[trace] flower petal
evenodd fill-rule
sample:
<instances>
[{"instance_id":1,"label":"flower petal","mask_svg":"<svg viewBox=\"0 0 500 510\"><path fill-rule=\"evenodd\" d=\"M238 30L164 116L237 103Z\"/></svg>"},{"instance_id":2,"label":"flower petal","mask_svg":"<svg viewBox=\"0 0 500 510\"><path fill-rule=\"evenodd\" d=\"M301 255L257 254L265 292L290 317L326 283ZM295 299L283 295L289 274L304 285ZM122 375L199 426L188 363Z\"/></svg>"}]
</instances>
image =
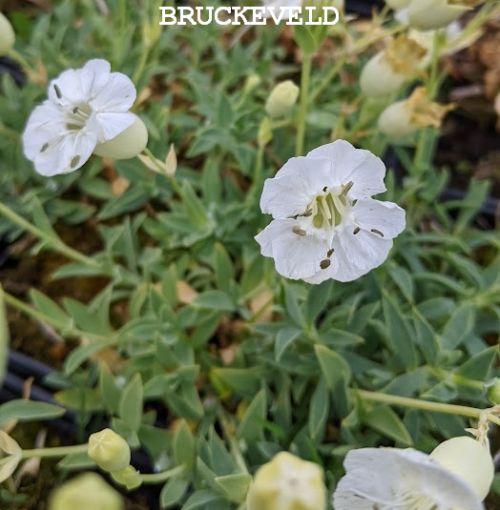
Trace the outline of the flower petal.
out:
<instances>
[{"instance_id":1,"label":"flower petal","mask_svg":"<svg viewBox=\"0 0 500 510\"><path fill-rule=\"evenodd\" d=\"M81 70L79 70L80 74L80 78L85 95L88 101L96 97L107 85L109 81L111 73L111 68L110 63L102 59L94 59L87 62Z\"/></svg>"},{"instance_id":2,"label":"flower petal","mask_svg":"<svg viewBox=\"0 0 500 510\"><path fill-rule=\"evenodd\" d=\"M39 174L46 176L52 176L60 174L69 173L82 167L90 157L97 143L96 135L90 131L81 131L77 132L69 132L52 141L48 148L34 159L35 169Z\"/></svg>"},{"instance_id":3,"label":"flower petal","mask_svg":"<svg viewBox=\"0 0 500 510\"><path fill-rule=\"evenodd\" d=\"M279 219L273 221L261 232L255 238L261 246L261 253L265 256L274 258L277 272L283 276L293 279L303 279L313 276L320 268L321 262L325 259L329 247L327 241L310 234L301 235L296 232L300 227L300 223L293 219Z\"/></svg>"},{"instance_id":4,"label":"flower petal","mask_svg":"<svg viewBox=\"0 0 500 510\"><path fill-rule=\"evenodd\" d=\"M452 508L466 508L470 510L482 510L483 506L473 491L462 479L441 467L426 455L413 449L379 448L365 448L351 451L347 454L344 464L346 475L340 480L333 497L335 510L370 510L377 505L382 508L412 508L416 501L407 498L414 496L422 498L437 510L448 510Z\"/></svg>"},{"instance_id":5,"label":"flower petal","mask_svg":"<svg viewBox=\"0 0 500 510\"><path fill-rule=\"evenodd\" d=\"M354 148L351 144L343 140L338 140L332 143L324 145L308 153L307 157L315 159L326 159L331 163L334 183L338 186L353 182L349 195L353 199L367 198L385 191L386 189L384 181L386 170L385 166L381 159L377 157L367 150L358 149Z\"/></svg>"},{"instance_id":6,"label":"flower petal","mask_svg":"<svg viewBox=\"0 0 500 510\"><path fill-rule=\"evenodd\" d=\"M117 137L121 133L131 126L137 119L136 115L131 113L125 112L127 113L97 113L94 118L95 124L93 123L88 127L98 132L99 141L103 142L111 140Z\"/></svg>"},{"instance_id":7,"label":"flower petal","mask_svg":"<svg viewBox=\"0 0 500 510\"><path fill-rule=\"evenodd\" d=\"M260 203L261 208L263 213L270 214L276 219L289 217L304 213L315 196L320 193L324 187L332 184L329 161L311 160L305 157L296 157L289 160L278 172L274 178L265 181Z\"/></svg>"},{"instance_id":8,"label":"flower petal","mask_svg":"<svg viewBox=\"0 0 500 510\"><path fill-rule=\"evenodd\" d=\"M391 202L387 202L370 199L364 199L357 202L353 207L352 212L355 222L360 228L386 239L392 239L401 233L404 229L406 224L405 217L405 211L396 204Z\"/></svg>"},{"instance_id":9,"label":"flower petal","mask_svg":"<svg viewBox=\"0 0 500 510\"><path fill-rule=\"evenodd\" d=\"M92 108L99 112L127 112L135 102L136 96L136 90L134 85L130 78L121 73L115 72L110 74L109 78L105 86L89 101Z\"/></svg>"}]
</instances>

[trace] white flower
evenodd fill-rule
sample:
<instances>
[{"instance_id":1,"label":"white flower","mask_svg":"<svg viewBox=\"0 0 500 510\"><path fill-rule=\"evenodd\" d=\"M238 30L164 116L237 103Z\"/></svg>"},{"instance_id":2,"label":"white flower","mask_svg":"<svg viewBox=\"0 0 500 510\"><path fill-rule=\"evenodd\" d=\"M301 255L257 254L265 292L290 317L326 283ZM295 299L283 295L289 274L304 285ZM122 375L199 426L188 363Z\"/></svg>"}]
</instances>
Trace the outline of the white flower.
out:
<instances>
[{"instance_id":1,"label":"white flower","mask_svg":"<svg viewBox=\"0 0 500 510\"><path fill-rule=\"evenodd\" d=\"M50 176L72 172L82 167L99 145L114 139L138 121L142 123L138 117L129 111L136 98L136 90L131 80L124 74L110 71L110 64L104 60L90 60L83 68L66 70L57 78L51 82L48 88L48 99L34 110L28 120L23 136L24 153L27 158L33 161L37 172L45 176Z\"/></svg>"},{"instance_id":2,"label":"white flower","mask_svg":"<svg viewBox=\"0 0 500 510\"><path fill-rule=\"evenodd\" d=\"M335 510L370 510L374 508L381 510L482 510L483 506L480 498L465 479L442 466L427 455L413 449L377 448L364 448L348 452L344 465L347 474L340 480L333 497Z\"/></svg>"},{"instance_id":3,"label":"white flower","mask_svg":"<svg viewBox=\"0 0 500 510\"><path fill-rule=\"evenodd\" d=\"M405 226L405 211L393 203L375 200L370 197L385 191L384 178L386 170L382 161L368 151L356 149L346 141L339 140L313 150L305 157L291 158L278 172L274 178L266 180L260 202L262 212L273 215L274 220L255 237L261 248L262 255L274 258L276 269L281 275L293 279L302 279L310 283L319 283L325 280L353 281L384 262L393 244L392 239L402 232Z\"/></svg>"}]
</instances>

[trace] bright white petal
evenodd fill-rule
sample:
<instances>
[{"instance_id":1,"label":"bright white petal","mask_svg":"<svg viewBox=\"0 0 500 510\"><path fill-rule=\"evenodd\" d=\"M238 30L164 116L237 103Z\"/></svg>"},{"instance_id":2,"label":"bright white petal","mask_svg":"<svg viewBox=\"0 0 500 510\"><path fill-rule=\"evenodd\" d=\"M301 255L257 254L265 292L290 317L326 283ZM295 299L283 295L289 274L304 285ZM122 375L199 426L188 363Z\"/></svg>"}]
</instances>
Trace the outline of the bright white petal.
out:
<instances>
[{"instance_id":1,"label":"bright white petal","mask_svg":"<svg viewBox=\"0 0 500 510\"><path fill-rule=\"evenodd\" d=\"M110 74L109 78L106 84L90 102L91 107L99 112L127 112L135 102L136 96L136 90L132 81L125 75L121 73L115 72Z\"/></svg>"},{"instance_id":2,"label":"bright white petal","mask_svg":"<svg viewBox=\"0 0 500 510\"><path fill-rule=\"evenodd\" d=\"M48 88L48 98L55 104L62 105L66 107L73 105L78 105L85 102L87 98L85 88L81 79L81 70L70 69L61 73L58 78L51 81Z\"/></svg>"},{"instance_id":3,"label":"bright white petal","mask_svg":"<svg viewBox=\"0 0 500 510\"><path fill-rule=\"evenodd\" d=\"M333 184L328 161L314 160L304 157L296 157L289 160L278 172L274 178L265 181L260 203L262 213L270 214L277 220L304 213L316 195L322 192L323 188Z\"/></svg>"},{"instance_id":4,"label":"bright white petal","mask_svg":"<svg viewBox=\"0 0 500 510\"><path fill-rule=\"evenodd\" d=\"M363 229L376 235L382 234L384 239L390 239L395 237L401 233L404 229L406 224L405 217L405 211L396 204L391 202L387 202L369 199L359 200L352 209L352 213L356 224Z\"/></svg>"},{"instance_id":5,"label":"bright white petal","mask_svg":"<svg viewBox=\"0 0 500 510\"><path fill-rule=\"evenodd\" d=\"M349 143L343 140L338 140L332 143L324 145L310 152L307 156L308 158L325 159L331 163L334 182L338 186L352 182L354 183L348 195L354 199L367 198L385 191L386 189L384 181L386 170L384 163L369 151L355 148Z\"/></svg>"},{"instance_id":6,"label":"bright white petal","mask_svg":"<svg viewBox=\"0 0 500 510\"><path fill-rule=\"evenodd\" d=\"M300 223L293 219L279 219L273 221L261 232L255 238L261 246L261 253L265 256L274 258L277 272L283 276L293 279L303 279L313 276L320 268L321 262L325 259L329 247L327 241L310 234L300 235L295 231L300 228Z\"/></svg>"},{"instance_id":7,"label":"bright white petal","mask_svg":"<svg viewBox=\"0 0 500 510\"><path fill-rule=\"evenodd\" d=\"M415 508L416 502L415 498L423 498L427 505L438 510L449 510L453 508L468 510L483 510L482 504L469 486L461 479L440 466L426 455L413 449L402 450L393 448L366 448L349 451L344 463L346 474L340 481L334 494L333 502L335 510L371 510L376 506L382 510L397 508L407 510Z\"/></svg>"},{"instance_id":8,"label":"bright white petal","mask_svg":"<svg viewBox=\"0 0 500 510\"><path fill-rule=\"evenodd\" d=\"M94 129L98 134L100 142L108 141L113 139L132 125L135 121L137 117L134 114L126 112L128 113L100 113L96 114L94 120L96 124L92 123L91 129Z\"/></svg>"},{"instance_id":9,"label":"bright white petal","mask_svg":"<svg viewBox=\"0 0 500 510\"><path fill-rule=\"evenodd\" d=\"M65 126L66 122L63 114L60 108L49 101L45 101L43 104L36 107L31 114L28 120L22 137L24 154L30 160L34 160L47 144L59 136L58 133L65 131Z\"/></svg>"},{"instance_id":10,"label":"bright white petal","mask_svg":"<svg viewBox=\"0 0 500 510\"><path fill-rule=\"evenodd\" d=\"M48 148L34 159L35 170L40 174L46 176L52 176L71 172L81 168L90 157L97 143L97 139L94 133L85 131L79 132L70 132L52 141Z\"/></svg>"},{"instance_id":11,"label":"bright white petal","mask_svg":"<svg viewBox=\"0 0 500 510\"><path fill-rule=\"evenodd\" d=\"M358 231L355 226L347 225L338 234L334 240L334 247L337 247L338 251L344 255L348 265L364 270L363 274L381 265L387 258L390 250L393 244L392 240L383 238L376 234L362 229Z\"/></svg>"},{"instance_id":12,"label":"bright white petal","mask_svg":"<svg viewBox=\"0 0 500 510\"><path fill-rule=\"evenodd\" d=\"M80 79L82 83L82 88L84 88L85 95L88 101L96 97L103 89L107 84L110 78L111 70L110 63L102 59L95 59L88 61L80 71Z\"/></svg>"}]
</instances>

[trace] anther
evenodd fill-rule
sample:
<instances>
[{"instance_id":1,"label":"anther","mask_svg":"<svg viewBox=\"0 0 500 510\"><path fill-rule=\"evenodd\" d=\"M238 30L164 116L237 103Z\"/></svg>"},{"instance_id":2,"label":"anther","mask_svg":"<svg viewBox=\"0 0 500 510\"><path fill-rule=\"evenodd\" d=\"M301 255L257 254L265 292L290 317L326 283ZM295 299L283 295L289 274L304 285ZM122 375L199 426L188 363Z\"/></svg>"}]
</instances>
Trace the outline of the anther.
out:
<instances>
[{"instance_id":1,"label":"anther","mask_svg":"<svg viewBox=\"0 0 500 510\"><path fill-rule=\"evenodd\" d=\"M326 269L331 265L331 261L329 259L325 259L320 262L320 268L324 270L325 269Z\"/></svg>"},{"instance_id":2,"label":"anther","mask_svg":"<svg viewBox=\"0 0 500 510\"><path fill-rule=\"evenodd\" d=\"M58 85L57 84L53 84L53 87L55 91L56 95L59 98L57 99L62 99L62 93Z\"/></svg>"},{"instance_id":3,"label":"anther","mask_svg":"<svg viewBox=\"0 0 500 510\"><path fill-rule=\"evenodd\" d=\"M376 229L371 229L371 232L378 235L383 238L384 236L384 234L380 231Z\"/></svg>"},{"instance_id":4,"label":"anther","mask_svg":"<svg viewBox=\"0 0 500 510\"><path fill-rule=\"evenodd\" d=\"M329 251L328 249L327 256L329 258L333 255L334 251L334 249L330 249Z\"/></svg>"},{"instance_id":5,"label":"anther","mask_svg":"<svg viewBox=\"0 0 500 510\"><path fill-rule=\"evenodd\" d=\"M349 181L344 187L343 185L343 194L345 194L350 191L350 190L353 186L353 181Z\"/></svg>"},{"instance_id":6,"label":"anther","mask_svg":"<svg viewBox=\"0 0 500 510\"><path fill-rule=\"evenodd\" d=\"M358 234L360 230L360 227L356 227L353 232L354 235Z\"/></svg>"},{"instance_id":7,"label":"anther","mask_svg":"<svg viewBox=\"0 0 500 510\"><path fill-rule=\"evenodd\" d=\"M292 230L293 230L294 233L300 236L306 236L306 231L297 226L294 226Z\"/></svg>"},{"instance_id":8,"label":"anther","mask_svg":"<svg viewBox=\"0 0 500 510\"><path fill-rule=\"evenodd\" d=\"M45 152L48 148L49 147L49 143L46 143L41 147L40 152L41 153Z\"/></svg>"},{"instance_id":9,"label":"anther","mask_svg":"<svg viewBox=\"0 0 500 510\"><path fill-rule=\"evenodd\" d=\"M70 163L70 167L73 168L77 166L81 159L79 155L73 157Z\"/></svg>"}]
</instances>

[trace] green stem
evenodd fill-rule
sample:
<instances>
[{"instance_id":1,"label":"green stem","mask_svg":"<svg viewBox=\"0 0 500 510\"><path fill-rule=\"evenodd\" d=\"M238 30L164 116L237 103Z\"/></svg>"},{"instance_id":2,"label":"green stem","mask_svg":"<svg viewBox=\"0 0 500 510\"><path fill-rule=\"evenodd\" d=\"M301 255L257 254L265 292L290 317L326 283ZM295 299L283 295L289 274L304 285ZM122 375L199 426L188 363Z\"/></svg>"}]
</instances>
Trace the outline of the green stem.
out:
<instances>
[{"instance_id":1,"label":"green stem","mask_svg":"<svg viewBox=\"0 0 500 510\"><path fill-rule=\"evenodd\" d=\"M404 397L382 393L363 390L354 390L360 397L365 400L398 406L424 410L428 411L461 416L478 419L486 410L460 405L448 404L423 400L414 398ZM488 420L500 426L500 419L489 412Z\"/></svg>"},{"instance_id":2,"label":"green stem","mask_svg":"<svg viewBox=\"0 0 500 510\"><path fill-rule=\"evenodd\" d=\"M62 447L28 449L22 451L22 459L37 458L42 458L61 457L72 454L86 453L88 448L88 444L79 445Z\"/></svg>"},{"instance_id":3,"label":"green stem","mask_svg":"<svg viewBox=\"0 0 500 510\"><path fill-rule=\"evenodd\" d=\"M98 262L91 258L66 245L62 240L54 236L54 234L45 232L40 229L26 220L2 203L0 203L0 214L1 214L15 224L24 230L29 232L52 247L57 251L69 258L75 261L97 269L102 267Z\"/></svg>"},{"instance_id":4,"label":"green stem","mask_svg":"<svg viewBox=\"0 0 500 510\"><path fill-rule=\"evenodd\" d=\"M169 479L177 476L181 474L185 471L185 466L181 465L166 471L161 472L152 474L141 474L140 476L143 483L148 484L153 484L160 483L164 482Z\"/></svg>"},{"instance_id":5,"label":"green stem","mask_svg":"<svg viewBox=\"0 0 500 510\"><path fill-rule=\"evenodd\" d=\"M304 148L305 131L306 121L309 103L309 88L313 54L309 53L304 53L303 55L301 79L300 102L299 111L297 121L296 150L296 155L299 156L303 154Z\"/></svg>"}]
</instances>

